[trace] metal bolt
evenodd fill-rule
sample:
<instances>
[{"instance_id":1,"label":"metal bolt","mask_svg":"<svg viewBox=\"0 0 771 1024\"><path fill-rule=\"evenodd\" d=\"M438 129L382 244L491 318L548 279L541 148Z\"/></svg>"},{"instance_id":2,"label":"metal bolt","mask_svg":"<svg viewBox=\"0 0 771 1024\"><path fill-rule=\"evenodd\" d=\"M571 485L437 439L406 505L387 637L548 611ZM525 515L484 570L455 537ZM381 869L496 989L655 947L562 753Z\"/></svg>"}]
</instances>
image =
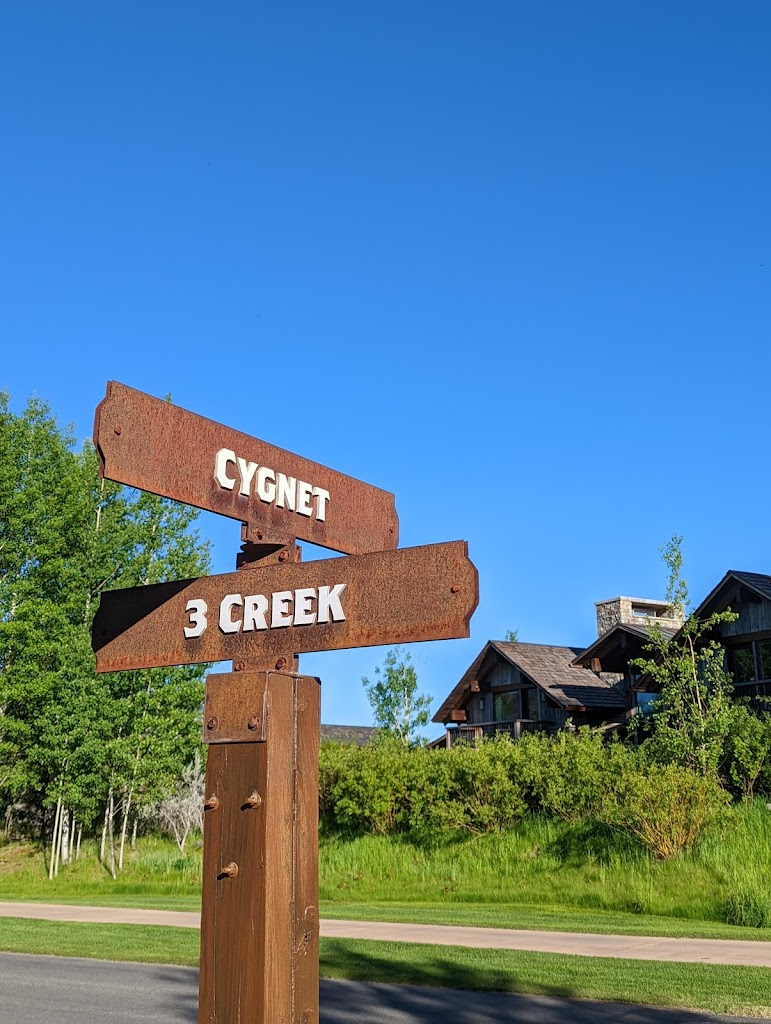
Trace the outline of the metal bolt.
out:
<instances>
[{"instance_id":1,"label":"metal bolt","mask_svg":"<svg viewBox=\"0 0 771 1024\"><path fill-rule=\"evenodd\" d=\"M283 670L287 665L287 659L284 657L280 657L275 664L275 668L278 670Z\"/></svg>"},{"instance_id":2,"label":"metal bolt","mask_svg":"<svg viewBox=\"0 0 771 1024\"><path fill-rule=\"evenodd\" d=\"M219 725L219 720L217 716L213 716L206 722L207 729L213 731L217 729Z\"/></svg>"},{"instance_id":3,"label":"metal bolt","mask_svg":"<svg viewBox=\"0 0 771 1024\"><path fill-rule=\"evenodd\" d=\"M256 532L256 536L258 540L262 540L264 538L264 534L262 530L258 529L254 532Z\"/></svg>"},{"instance_id":4,"label":"metal bolt","mask_svg":"<svg viewBox=\"0 0 771 1024\"><path fill-rule=\"evenodd\" d=\"M216 810L219 806L219 798L215 795L211 795L205 800L204 805L205 809Z\"/></svg>"},{"instance_id":5,"label":"metal bolt","mask_svg":"<svg viewBox=\"0 0 771 1024\"><path fill-rule=\"evenodd\" d=\"M280 562L286 562L289 558L289 551L285 548L279 552L278 558Z\"/></svg>"},{"instance_id":6,"label":"metal bolt","mask_svg":"<svg viewBox=\"0 0 771 1024\"><path fill-rule=\"evenodd\" d=\"M239 672L244 670L246 666L244 661L237 661L233 663L233 668L235 672Z\"/></svg>"},{"instance_id":7,"label":"metal bolt","mask_svg":"<svg viewBox=\"0 0 771 1024\"><path fill-rule=\"evenodd\" d=\"M238 873L238 865L234 862L230 862L229 864L222 868L221 877L226 877L235 878Z\"/></svg>"},{"instance_id":8,"label":"metal bolt","mask_svg":"<svg viewBox=\"0 0 771 1024\"><path fill-rule=\"evenodd\" d=\"M459 593L460 589L461 589L459 585L455 584L453 584L450 589L451 593L455 594Z\"/></svg>"},{"instance_id":9,"label":"metal bolt","mask_svg":"<svg viewBox=\"0 0 771 1024\"><path fill-rule=\"evenodd\" d=\"M119 436L121 433L121 429L122 429L120 425L116 425L114 428L114 433Z\"/></svg>"},{"instance_id":10,"label":"metal bolt","mask_svg":"<svg viewBox=\"0 0 771 1024\"><path fill-rule=\"evenodd\" d=\"M245 802L250 808L256 808L260 806L262 802L262 798L255 789L247 798Z\"/></svg>"},{"instance_id":11,"label":"metal bolt","mask_svg":"<svg viewBox=\"0 0 771 1024\"><path fill-rule=\"evenodd\" d=\"M259 715L255 714L250 717L247 723L248 729L252 731L258 729L261 723L261 719Z\"/></svg>"}]
</instances>

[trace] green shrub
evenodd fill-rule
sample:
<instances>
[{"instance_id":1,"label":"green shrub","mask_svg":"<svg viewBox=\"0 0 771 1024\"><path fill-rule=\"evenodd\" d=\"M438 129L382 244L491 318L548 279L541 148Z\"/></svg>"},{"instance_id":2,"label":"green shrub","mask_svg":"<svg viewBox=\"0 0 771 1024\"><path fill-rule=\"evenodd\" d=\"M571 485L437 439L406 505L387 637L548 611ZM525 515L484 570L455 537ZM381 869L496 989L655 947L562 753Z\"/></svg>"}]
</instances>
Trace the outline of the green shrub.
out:
<instances>
[{"instance_id":1,"label":"green shrub","mask_svg":"<svg viewBox=\"0 0 771 1024\"><path fill-rule=\"evenodd\" d=\"M714 821L728 802L728 794L710 777L702 776L691 769L672 764L628 767L619 780L615 792L605 800L601 813L606 822L634 837L646 847L653 856L659 859L668 859L694 846L708 825Z\"/></svg>"},{"instance_id":2,"label":"green shrub","mask_svg":"<svg viewBox=\"0 0 771 1024\"><path fill-rule=\"evenodd\" d=\"M320 760L320 814L325 830L349 835L410 833L424 841L456 829L479 833L509 828L519 822L528 809L528 786L523 768L526 754L506 737L476 745L460 744L450 750L433 751L422 748L409 749L385 737L377 743L361 748L331 744L322 744Z\"/></svg>"},{"instance_id":3,"label":"green shrub","mask_svg":"<svg viewBox=\"0 0 771 1024\"><path fill-rule=\"evenodd\" d=\"M320 755L320 812L323 826L353 835L366 833L384 835L404 829L407 795L405 781L407 761L412 752L383 738L379 742L363 747L330 743L322 744Z\"/></svg>"},{"instance_id":4,"label":"green shrub","mask_svg":"<svg viewBox=\"0 0 771 1024\"><path fill-rule=\"evenodd\" d=\"M771 769L771 716L766 711L758 715L745 705L739 705L735 710L735 716L731 733L726 742L726 771L727 780L742 797L752 797L758 782L762 790L767 787L769 773Z\"/></svg>"},{"instance_id":5,"label":"green shrub","mask_svg":"<svg viewBox=\"0 0 771 1024\"><path fill-rule=\"evenodd\" d=\"M443 762L441 775L434 769L434 791L432 805L426 807L426 822L439 830L460 829L475 833L481 833L512 828L522 819L528 809L526 784L520 770L522 757L507 736L474 746L461 744L448 751L432 754L432 761ZM436 785L438 775L441 779L441 785Z\"/></svg>"},{"instance_id":6,"label":"green shrub","mask_svg":"<svg viewBox=\"0 0 771 1024\"><path fill-rule=\"evenodd\" d=\"M529 756L529 778L534 804L574 825L599 817L603 804L616 789L623 774L638 761L638 753L615 741L607 742L599 731L583 727L574 732L564 731L553 737L531 735L520 740Z\"/></svg>"}]
</instances>

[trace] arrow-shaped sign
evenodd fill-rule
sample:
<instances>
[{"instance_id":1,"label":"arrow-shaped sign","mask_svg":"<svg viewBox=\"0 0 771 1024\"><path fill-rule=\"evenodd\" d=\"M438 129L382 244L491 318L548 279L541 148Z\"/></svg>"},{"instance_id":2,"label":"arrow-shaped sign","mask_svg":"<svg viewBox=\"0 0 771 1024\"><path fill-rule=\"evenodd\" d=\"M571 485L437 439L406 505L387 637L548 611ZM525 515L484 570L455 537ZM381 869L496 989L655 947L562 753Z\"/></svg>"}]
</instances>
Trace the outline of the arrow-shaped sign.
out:
<instances>
[{"instance_id":1,"label":"arrow-shaped sign","mask_svg":"<svg viewBox=\"0 0 771 1024\"><path fill-rule=\"evenodd\" d=\"M478 573L468 558L466 541L458 541L349 557L261 567L233 573L105 592L93 624L92 640L99 672L229 660L268 659L292 651L307 652L469 636L469 620L478 602Z\"/></svg>"},{"instance_id":2,"label":"arrow-shaped sign","mask_svg":"<svg viewBox=\"0 0 771 1024\"><path fill-rule=\"evenodd\" d=\"M116 382L108 382L106 397L96 409L94 440L100 459L102 477L255 525L271 537L299 538L348 555L392 549L398 545L398 521L393 494ZM314 430L323 429L323 422L314 423ZM288 414L299 412L289 405Z\"/></svg>"}]
</instances>

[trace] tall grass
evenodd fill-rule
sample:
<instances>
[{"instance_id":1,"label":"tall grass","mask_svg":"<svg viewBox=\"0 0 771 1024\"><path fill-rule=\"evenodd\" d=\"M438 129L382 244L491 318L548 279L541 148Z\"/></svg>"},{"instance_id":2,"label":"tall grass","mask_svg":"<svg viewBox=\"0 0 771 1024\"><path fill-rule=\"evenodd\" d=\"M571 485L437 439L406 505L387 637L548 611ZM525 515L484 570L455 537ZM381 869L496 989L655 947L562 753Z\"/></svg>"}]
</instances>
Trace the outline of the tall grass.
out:
<instances>
[{"instance_id":1,"label":"tall grass","mask_svg":"<svg viewBox=\"0 0 771 1024\"><path fill-rule=\"evenodd\" d=\"M711 826L696 849L665 861L655 859L625 834L595 823L572 824L544 815L527 816L514 830L473 836L465 833L433 843L396 836L364 836L348 839L325 834L320 843L320 894L323 901L341 904L427 904L455 906L465 903L562 911L644 915L692 921L722 922L756 928L771 928L771 812L762 800L729 807L720 822ZM201 862L200 836L183 858L171 841L145 836L114 883L98 862L95 846L84 846L83 856L48 883L42 854L32 846L0 847L0 898L174 906L195 910L200 902Z\"/></svg>"},{"instance_id":2,"label":"tall grass","mask_svg":"<svg viewBox=\"0 0 771 1024\"><path fill-rule=\"evenodd\" d=\"M426 846L398 837L365 836L349 840L327 837L321 845L321 899L344 902L454 902L498 903L631 913L767 927L771 925L771 901L766 898L763 880L771 877L771 814L762 801L728 808L723 820L708 831L701 845L668 861L658 861L624 835L598 824L573 825L545 816L529 816L514 830Z\"/></svg>"}]
</instances>

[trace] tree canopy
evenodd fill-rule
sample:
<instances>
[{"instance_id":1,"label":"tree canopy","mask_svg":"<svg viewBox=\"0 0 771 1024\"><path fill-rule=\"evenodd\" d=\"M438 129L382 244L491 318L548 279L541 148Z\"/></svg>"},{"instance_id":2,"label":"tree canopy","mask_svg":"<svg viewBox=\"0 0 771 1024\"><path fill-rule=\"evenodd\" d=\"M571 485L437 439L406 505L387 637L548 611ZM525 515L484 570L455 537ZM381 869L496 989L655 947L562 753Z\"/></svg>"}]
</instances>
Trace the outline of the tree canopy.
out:
<instances>
[{"instance_id":1,"label":"tree canopy","mask_svg":"<svg viewBox=\"0 0 771 1024\"><path fill-rule=\"evenodd\" d=\"M209 567L209 548L193 528L198 512L180 504L99 479L97 454L89 442L76 452L72 432L61 428L45 403L33 398L18 416L11 409L8 395L0 392L0 797L45 808L66 808L81 822L90 826L108 803L123 810L124 824L131 806L156 797L174 784L200 743L198 724L203 693L203 666L95 675L89 628L103 590L206 574Z\"/></svg>"}]
</instances>

